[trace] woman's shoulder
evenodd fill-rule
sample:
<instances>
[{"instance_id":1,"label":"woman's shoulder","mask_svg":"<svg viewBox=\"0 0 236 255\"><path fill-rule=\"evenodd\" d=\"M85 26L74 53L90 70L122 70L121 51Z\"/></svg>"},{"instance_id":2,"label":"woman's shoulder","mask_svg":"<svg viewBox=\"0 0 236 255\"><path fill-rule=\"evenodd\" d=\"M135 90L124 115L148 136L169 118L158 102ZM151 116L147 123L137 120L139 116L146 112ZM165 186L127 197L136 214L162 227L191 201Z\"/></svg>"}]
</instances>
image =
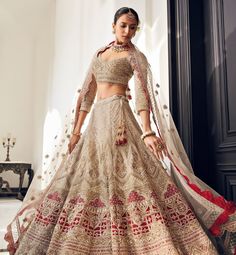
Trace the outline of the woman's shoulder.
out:
<instances>
[{"instance_id":1,"label":"woman's shoulder","mask_svg":"<svg viewBox=\"0 0 236 255\"><path fill-rule=\"evenodd\" d=\"M103 45L105 46L102 46L98 48L96 48L98 49L94 52L97 53L100 51L104 50L107 46L108 45Z\"/></svg>"},{"instance_id":2,"label":"woman's shoulder","mask_svg":"<svg viewBox=\"0 0 236 255\"><path fill-rule=\"evenodd\" d=\"M104 45L106 46L103 46L97 49L94 53L92 59L92 63L96 62L96 61L98 58L99 53L104 52L102 51L106 51L105 50L108 46L109 45Z\"/></svg>"},{"instance_id":3,"label":"woman's shoulder","mask_svg":"<svg viewBox=\"0 0 236 255\"><path fill-rule=\"evenodd\" d=\"M144 52L137 47L139 46L134 45L135 51L143 58L147 59L147 58Z\"/></svg>"},{"instance_id":4,"label":"woman's shoulder","mask_svg":"<svg viewBox=\"0 0 236 255\"><path fill-rule=\"evenodd\" d=\"M110 45L111 43L104 45L100 47L96 50L94 55L96 56L101 52L105 50L106 48L110 47Z\"/></svg>"},{"instance_id":5,"label":"woman's shoulder","mask_svg":"<svg viewBox=\"0 0 236 255\"><path fill-rule=\"evenodd\" d=\"M133 54L130 55L133 55L135 57L136 55L136 58L144 62L148 63L148 60L144 52L138 48L139 47L134 44L132 44Z\"/></svg>"}]
</instances>

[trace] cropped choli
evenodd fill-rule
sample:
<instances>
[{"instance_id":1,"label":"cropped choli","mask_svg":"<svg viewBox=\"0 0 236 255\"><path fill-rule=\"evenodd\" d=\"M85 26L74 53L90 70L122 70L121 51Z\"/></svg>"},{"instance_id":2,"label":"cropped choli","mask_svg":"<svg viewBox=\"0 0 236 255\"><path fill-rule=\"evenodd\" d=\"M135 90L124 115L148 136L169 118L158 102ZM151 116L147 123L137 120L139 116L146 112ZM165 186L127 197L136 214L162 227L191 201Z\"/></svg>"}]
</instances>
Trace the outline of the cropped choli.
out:
<instances>
[{"instance_id":1,"label":"cropped choli","mask_svg":"<svg viewBox=\"0 0 236 255\"><path fill-rule=\"evenodd\" d=\"M102 59L99 55L95 61L94 63L93 70L94 75L97 82L108 82L112 83L117 84L127 85L133 74L133 71L127 57L124 57L110 60L106 61Z\"/></svg>"},{"instance_id":2,"label":"cropped choli","mask_svg":"<svg viewBox=\"0 0 236 255\"><path fill-rule=\"evenodd\" d=\"M127 86L130 79L134 75L135 84L134 88L135 92L135 105L136 111L139 115L140 110L144 110L149 111L150 107L144 91L142 86L136 76L137 76L136 72L134 71L130 62L130 56L110 60L106 61L101 58L97 53L93 58L91 65L92 67L92 77L89 91L86 94L83 98L81 103L80 110L84 111L89 112L94 101L96 95L97 89L97 82L108 82L112 84L119 84L122 86Z\"/></svg>"}]
</instances>

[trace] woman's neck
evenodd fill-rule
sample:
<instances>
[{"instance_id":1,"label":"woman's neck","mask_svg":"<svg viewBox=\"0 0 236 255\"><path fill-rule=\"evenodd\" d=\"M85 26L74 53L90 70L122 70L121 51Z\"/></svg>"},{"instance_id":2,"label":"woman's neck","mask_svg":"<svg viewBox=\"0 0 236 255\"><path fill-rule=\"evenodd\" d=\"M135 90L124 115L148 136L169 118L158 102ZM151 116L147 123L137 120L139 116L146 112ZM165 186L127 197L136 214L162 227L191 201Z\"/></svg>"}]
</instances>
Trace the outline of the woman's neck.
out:
<instances>
[{"instance_id":1,"label":"woman's neck","mask_svg":"<svg viewBox=\"0 0 236 255\"><path fill-rule=\"evenodd\" d=\"M126 43L119 42L117 39L114 41L114 45L122 46L126 46L130 44L130 42Z\"/></svg>"}]
</instances>

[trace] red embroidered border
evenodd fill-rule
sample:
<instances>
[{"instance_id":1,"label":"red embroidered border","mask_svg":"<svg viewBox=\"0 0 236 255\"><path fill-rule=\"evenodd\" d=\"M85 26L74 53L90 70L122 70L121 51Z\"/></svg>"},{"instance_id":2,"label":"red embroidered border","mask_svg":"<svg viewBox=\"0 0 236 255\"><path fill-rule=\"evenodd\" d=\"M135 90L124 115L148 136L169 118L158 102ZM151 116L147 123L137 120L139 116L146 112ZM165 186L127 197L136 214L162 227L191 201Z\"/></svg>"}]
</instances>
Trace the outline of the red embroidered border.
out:
<instances>
[{"instance_id":1,"label":"red embroidered border","mask_svg":"<svg viewBox=\"0 0 236 255\"><path fill-rule=\"evenodd\" d=\"M221 225L227 222L229 218L229 215L233 214L236 210L236 205L233 201L229 201L225 200L223 196L214 196L211 191L207 190L203 191L195 184L190 182L189 178L181 172L181 171L176 165L172 159L170 155L169 156L171 160L178 172L184 177L187 182L188 185L197 193L209 201L216 205L220 207L225 210L218 216L218 217L210 228L210 232L215 236L219 236L221 233L221 228L220 230Z\"/></svg>"}]
</instances>

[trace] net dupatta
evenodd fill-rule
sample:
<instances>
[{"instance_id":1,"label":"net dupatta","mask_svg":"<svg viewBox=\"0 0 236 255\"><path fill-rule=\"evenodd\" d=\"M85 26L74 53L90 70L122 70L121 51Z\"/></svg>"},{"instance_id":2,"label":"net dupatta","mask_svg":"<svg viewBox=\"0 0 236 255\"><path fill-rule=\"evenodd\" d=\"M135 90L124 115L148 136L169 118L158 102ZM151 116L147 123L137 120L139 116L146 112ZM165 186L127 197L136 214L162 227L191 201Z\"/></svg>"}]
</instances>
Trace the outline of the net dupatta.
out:
<instances>
[{"instance_id":1,"label":"net dupatta","mask_svg":"<svg viewBox=\"0 0 236 255\"><path fill-rule=\"evenodd\" d=\"M131 63L136 74L135 81L142 83L143 90L150 105L151 114L159 135L166 144L168 152L168 158L171 163L171 175L177 185L181 190L190 204L199 220L211 234L211 235L217 239L221 238L224 244L225 250L231 254L234 254L236 245L236 205L234 202L226 200L215 191L197 177L195 175L175 125L170 111L168 108L159 86L154 90L153 78L150 66L144 54L133 44L132 50L130 51L131 59Z\"/></svg>"},{"instance_id":2,"label":"net dupatta","mask_svg":"<svg viewBox=\"0 0 236 255\"><path fill-rule=\"evenodd\" d=\"M233 254L236 243L236 207L234 203L226 200L194 175L194 173L176 128L170 112L161 93L160 88L156 88L154 94L154 87L151 69L149 64L144 54L134 45L130 42L129 56L129 60L134 72L134 76L135 84L139 83L149 104L152 117L159 135L166 144L168 152L168 157L172 165L171 174L176 183L187 199L201 222L211 233L214 237L221 237L227 250ZM95 54L88 69L87 74L81 89L73 106L71 111L66 115L62 132L56 136L54 151L49 156L47 160L47 169L43 172L45 176L37 175L35 176L24 199L20 209L13 220L7 227L7 232L4 239L8 242L8 249L11 255L15 253L21 239L28 228L34 217L37 209L55 180L67 174L64 168L64 164L70 156L67 145L69 141L70 135L78 120L82 102L91 88L93 76L93 64L99 52L104 51L114 43L112 42L106 46L99 49ZM47 184L42 185L42 180L47 180Z\"/></svg>"},{"instance_id":3,"label":"net dupatta","mask_svg":"<svg viewBox=\"0 0 236 255\"><path fill-rule=\"evenodd\" d=\"M55 140L51 152L44 155L43 170L36 173L29 188L20 208L12 221L7 226L7 231L4 237L8 244L7 248L10 255L15 254L20 241L33 219L37 211L37 209L47 194L47 192L53 184L55 180L66 174L64 165L70 156L68 149L68 145L71 134L74 129L78 119L81 103L89 90L92 83L93 74L92 70L93 62L97 54L97 52L93 57L82 85L82 89L78 89L76 95L77 98L73 102L70 110L68 111L63 120L61 132L55 134L54 138ZM106 48L102 47L99 51Z\"/></svg>"},{"instance_id":4,"label":"net dupatta","mask_svg":"<svg viewBox=\"0 0 236 255\"><path fill-rule=\"evenodd\" d=\"M90 90L93 85L93 63L97 56L98 52L105 51L112 43L108 45L100 48L94 55L88 69L83 83L77 91L76 98L73 102L70 110L68 111L63 120L61 132L54 136L55 140L50 153L44 155L44 169L35 175L20 208L12 221L7 226L7 231L4 237L8 244L7 248L10 254L15 254L20 241L32 221L39 206L46 196L48 191L56 179L57 179L66 174L64 166L70 155L68 151L68 146L70 135L74 129L78 120L82 101Z\"/></svg>"}]
</instances>

